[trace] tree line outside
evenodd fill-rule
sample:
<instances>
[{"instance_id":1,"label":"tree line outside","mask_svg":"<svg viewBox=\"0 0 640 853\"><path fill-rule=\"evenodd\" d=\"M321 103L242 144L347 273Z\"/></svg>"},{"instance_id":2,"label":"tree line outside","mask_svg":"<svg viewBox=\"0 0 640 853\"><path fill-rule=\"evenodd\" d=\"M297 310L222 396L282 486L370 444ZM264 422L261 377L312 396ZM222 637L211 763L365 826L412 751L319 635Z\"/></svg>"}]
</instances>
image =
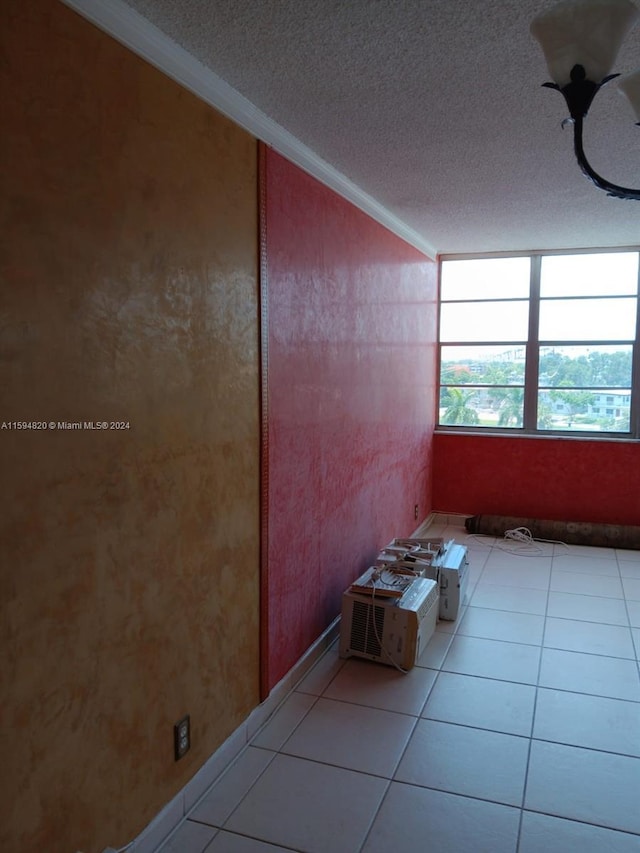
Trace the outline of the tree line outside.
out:
<instances>
[{"instance_id":1,"label":"tree line outside","mask_svg":"<svg viewBox=\"0 0 640 853\"><path fill-rule=\"evenodd\" d=\"M630 393L632 353L631 347L591 350L575 357L566 354L561 347L543 347L540 351L537 429L587 429L603 431L627 431L629 427L629 403L625 401ZM523 427L524 361L497 360L483 361L479 360L447 361L441 364L440 423L449 425L486 426L513 428ZM604 399L612 402L602 405L604 395Z\"/></svg>"}]
</instances>

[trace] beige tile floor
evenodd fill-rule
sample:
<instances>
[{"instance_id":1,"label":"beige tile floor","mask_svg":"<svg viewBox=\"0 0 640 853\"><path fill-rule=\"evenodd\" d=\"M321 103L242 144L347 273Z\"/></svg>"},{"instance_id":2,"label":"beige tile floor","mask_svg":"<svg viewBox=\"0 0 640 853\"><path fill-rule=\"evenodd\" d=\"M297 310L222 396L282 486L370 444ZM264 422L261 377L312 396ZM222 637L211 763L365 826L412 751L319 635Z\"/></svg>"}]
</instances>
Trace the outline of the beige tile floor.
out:
<instances>
[{"instance_id":1,"label":"beige tile floor","mask_svg":"<svg viewBox=\"0 0 640 853\"><path fill-rule=\"evenodd\" d=\"M470 536L450 519L447 525L429 531L469 546L470 572L467 604L455 623L440 622L418 665L405 676L390 667L357 659L341 660L335 643L160 849L166 853L431 853L640 853L640 552L545 544L535 556L506 553L503 542Z\"/></svg>"}]
</instances>

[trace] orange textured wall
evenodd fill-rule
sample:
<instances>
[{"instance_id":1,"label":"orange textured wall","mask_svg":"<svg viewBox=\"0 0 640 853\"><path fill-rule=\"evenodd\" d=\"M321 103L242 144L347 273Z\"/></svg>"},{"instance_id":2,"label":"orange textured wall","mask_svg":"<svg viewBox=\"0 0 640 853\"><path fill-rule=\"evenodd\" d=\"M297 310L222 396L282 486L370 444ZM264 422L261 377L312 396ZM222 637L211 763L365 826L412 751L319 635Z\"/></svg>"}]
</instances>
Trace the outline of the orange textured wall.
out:
<instances>
[{"instance_id":1,"label":"orange textured wall","mask_svg":"<svg viewBox=\"0 0 640 853\"><path fill-rule=\"evenodd\" d=\"M2 122L1 147L0 353L2 506L0 511L2 688L0 849L9 853L92 853L130 841L258 703L259 430L256 141L55 0L4 0L0 14ZM173 760L172 724L187 712L191 714L193 749L180 763ZM126 422L125 430L61 429L57 423ZM56 423L56 429L19 430L5 425L18 421Z\"/></svg>"}]
</instances>

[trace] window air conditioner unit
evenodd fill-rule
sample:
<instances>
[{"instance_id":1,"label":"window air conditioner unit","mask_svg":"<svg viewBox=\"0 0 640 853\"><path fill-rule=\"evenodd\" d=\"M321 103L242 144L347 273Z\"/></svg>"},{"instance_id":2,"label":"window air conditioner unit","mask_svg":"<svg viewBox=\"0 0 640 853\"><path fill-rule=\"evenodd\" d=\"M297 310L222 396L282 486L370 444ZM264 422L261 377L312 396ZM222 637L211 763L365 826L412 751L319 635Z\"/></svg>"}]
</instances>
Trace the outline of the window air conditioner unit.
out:
<instances>
[{"instance_id":1,"label":"window air conditioner unit","mask_svg":"<svg viewBox=\"0 0 640 853\"><path fill-rule=\"evenodd\" d=\"M461 608L466 601L468 578L468 551L466 547L455 543L453 539L446 542L438 538L429 540L425 539L396 539L378 554L377 566L393 569L394 565L406 569L412 569L417 574L434 580L438 583L440 591L439 618L443 620L454 621L458 616Z\"/></svg>"},{"instance_id":2,"label":"window air conditioner unit","mask_svg":"<svg viewBox=\"0 0 640 853\"><path fill-rule=\"evenodd\" d=\"M439 554L433 562L425 571L425 576L434 578L439 583L440 593L439 618L443 620L454 621L459 614L461 608L466 600L468 580L468 552L466 547L456 544L454 540L445 543L443 553Z\"/></svg>"},{"instance_id":3,"label":"window air conditioner unit","mask_svg":"<svg viewBox=\"0 0 640 853\"><path fill-rule=\"evenodd\" d=\"M352 588L343 593L340 638L340 657L345 658L354 656L409 670L415 665L434 632L439 608L439 589L436 580L425 578L414 578L399 598L390 598L363 592L354 592ZM366 582L373 570L369 569L362 577Z\"/></svg>"}]
</instances>

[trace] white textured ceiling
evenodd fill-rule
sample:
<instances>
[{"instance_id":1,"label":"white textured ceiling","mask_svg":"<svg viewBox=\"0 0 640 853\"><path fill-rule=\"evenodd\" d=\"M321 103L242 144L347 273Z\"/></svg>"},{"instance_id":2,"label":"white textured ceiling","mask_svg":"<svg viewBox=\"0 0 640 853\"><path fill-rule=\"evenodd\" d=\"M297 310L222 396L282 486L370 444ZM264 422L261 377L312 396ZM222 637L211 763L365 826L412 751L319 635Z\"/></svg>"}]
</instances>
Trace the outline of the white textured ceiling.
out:
<instances>
[{"instance_id":1,"label":"white textured ceiling","mask_svg":"<svg viewBox=\"0 0 640 853\"><path fill-rule=\"evenodd\" d=\"M133 8L427 241L440 253L626 246L640 244L640 203L609 198L583 177L574 161L571 131L560 128L567 109L561 94L540 87L548 77L541 51L529 32L530 19L554 3L545 0L297 0L126 0ZM640 130L627 103L611 82L598 95L585 125L585 149L595 169L615 183L640 187ZM615 70L626 73L640 66L640 24L636 24L624 43Z\"/></svg>"}]
</instances>

